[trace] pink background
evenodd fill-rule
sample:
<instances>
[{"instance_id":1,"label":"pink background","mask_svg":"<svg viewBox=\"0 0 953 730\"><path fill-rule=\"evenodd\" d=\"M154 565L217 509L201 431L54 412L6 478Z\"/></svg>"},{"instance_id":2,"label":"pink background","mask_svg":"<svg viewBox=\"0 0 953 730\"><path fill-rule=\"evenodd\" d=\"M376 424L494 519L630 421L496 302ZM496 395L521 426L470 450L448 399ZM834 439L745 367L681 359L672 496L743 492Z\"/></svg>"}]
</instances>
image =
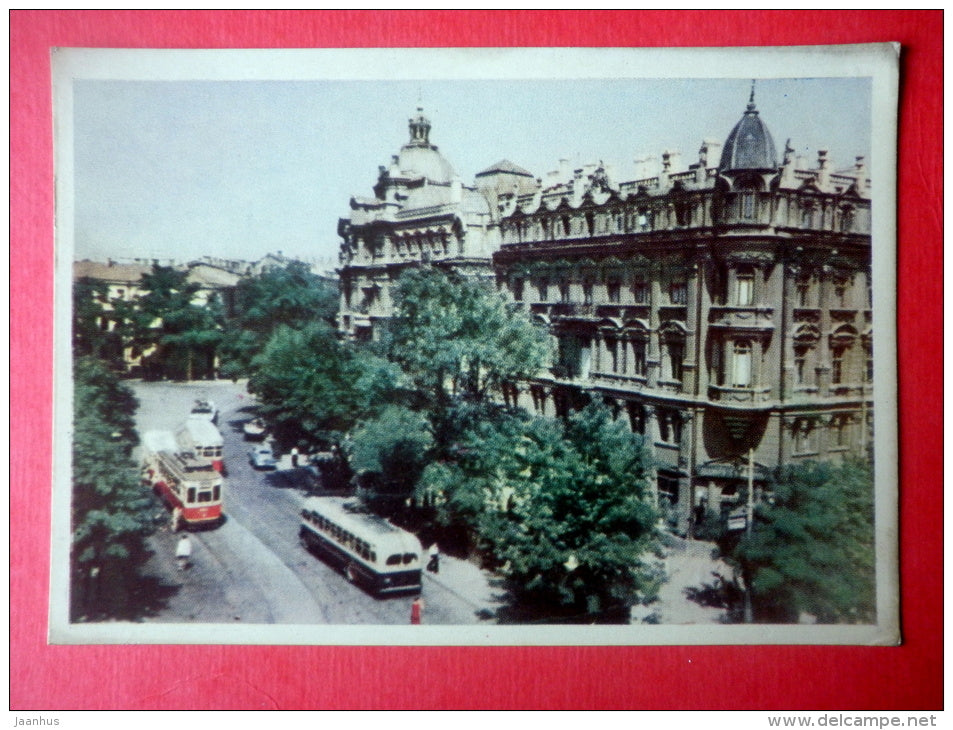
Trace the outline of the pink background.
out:
<instances>
[{"instance_id":1,"label":"pink background","mask_svg":"<svg viewBox=\"0 0 953 730\"><path fill-rule=\"evenodd\" d=\"M11 708L15 710L118 709L302 709L359 708L921 710L942 708L942 246L942 11L818 11L10 11L11 289ZM46 642L49 561L51 408L53 175L49 53L52 46L184 48L436 46L684 46L836 44L880 41L902 42L899 186L899 331L903 646L896 648L783 646L745 647L481 648L158 646L49 646ZM174 683L185 665L190 681Z\"/></svg>"}]
</instances>

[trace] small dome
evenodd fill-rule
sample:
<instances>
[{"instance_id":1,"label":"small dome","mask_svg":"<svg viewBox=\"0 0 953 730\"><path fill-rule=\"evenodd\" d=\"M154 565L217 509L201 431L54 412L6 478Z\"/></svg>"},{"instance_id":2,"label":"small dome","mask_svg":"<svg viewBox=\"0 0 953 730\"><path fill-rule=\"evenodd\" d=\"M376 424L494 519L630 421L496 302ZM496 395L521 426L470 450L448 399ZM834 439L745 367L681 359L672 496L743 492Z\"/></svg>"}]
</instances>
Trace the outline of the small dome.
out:
<instances>
[{"instance_id":1,"label":"small dome","mask_svg":"<svg viewBox=\"0 0 953 730\"><path fill-rule=\"evenodd\" d=\"M775 145L767 127L760 117L754 103L754 91L752 87L751 97L744 114L728 136L723 149L719 166L719 172L747 170L777 170Z\"/></svg>"},{"instance_id":2,"label":"small dome","mask_svg":"<svg viewBox=\"0 0 953 730\"><path fill-rule=\"evenodd\" d=\"M410 141L401 148L398 160L398 166L401 173L410 176L417 176L426 178L430 182L440 184L449 184L454 176L453 168L449 163L439 152L437 147L429 142L429 133L432 125L425 115L422 108L418 108L416 116L409 120Z\"/></svg>"}]
</instances>

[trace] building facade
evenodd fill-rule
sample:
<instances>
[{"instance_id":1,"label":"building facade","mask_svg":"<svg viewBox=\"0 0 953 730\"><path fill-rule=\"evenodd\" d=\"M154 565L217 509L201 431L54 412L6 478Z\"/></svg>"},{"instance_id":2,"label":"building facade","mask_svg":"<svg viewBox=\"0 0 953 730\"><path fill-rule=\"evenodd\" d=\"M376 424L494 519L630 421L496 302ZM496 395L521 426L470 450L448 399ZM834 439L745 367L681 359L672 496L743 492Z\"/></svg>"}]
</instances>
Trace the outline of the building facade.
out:
<instances>
[{"instance_id":1,"label":"building facade","mask_svg":"<svg viewBox=\"0 0 953 730\"><path fill-rule=\"evenodd\" d=\"M465 186L450 164L430 141L431 123L419 108L416 115L409 120L410 139L386 167L380 165L373 198L353 197L350 202L351 216L339 221L338 232L342 240L340 252L340 289L339 330L348 337L363 341L377 339L382 325L393 314L392 288L405 268L426 264L454 270L465 275L492 279L491 256L500 243L496 201L501 191L523 191L528 181L535 183L531 175L505 160L478 174L475 186Z\"/></svg>"},{"instance_id":2,"label":"building facade","mask_svg":"<svg viewBox=\"0 0 953 730\"><path fill-rule=\"evenodd\" d=\"M513 303L549 328L557 353L549 371L515 389L517 401L531 411L560 416L594 398L602 400L654 449L660 499L682 531L705 509L725 511L737 502L750 471L757 485L776 465L866 453L871 442L873 353L872 339L870 185L862 157L850 170L832 170L825 151L819 151L816 165L799 165L788 142L779 163L773 138L757 110L753 93L748 107L723 144L703 142L696 162L681 170L673 168L674 155L663 153L657 175L616 183L602 166L576 172L570 181L500 197L500 249L492 256L496 280Z\"/></svg>"}]
</instances>

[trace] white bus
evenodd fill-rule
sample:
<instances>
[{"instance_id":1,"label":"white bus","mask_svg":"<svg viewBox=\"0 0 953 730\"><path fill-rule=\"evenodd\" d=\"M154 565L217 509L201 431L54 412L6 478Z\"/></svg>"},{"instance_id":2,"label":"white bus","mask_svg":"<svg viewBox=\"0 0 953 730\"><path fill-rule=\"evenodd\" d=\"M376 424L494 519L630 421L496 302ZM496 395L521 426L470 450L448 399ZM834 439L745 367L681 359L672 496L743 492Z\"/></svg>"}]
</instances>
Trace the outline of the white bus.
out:
<instances>
[{"instance_id":1,"label":"white bus","mask_svg":"<svg viewBox=\"0 0 953 730\"><path fill-rule=\"evenodd\" d=\"M181 451L193 453L196 457L207 459L216 471L225 474L225 469L223 455L223 438L217 427L211 422L202 418L190 417L176 433L178 444Z\"/></svg>"},{"instance_id":2,"label":"white bus","mask_svg":"<svg viewBox=\"0 0 953 730\"><path fill-rule=\"evenodd\" d=\"M348 580L378 595L399 592L419 592L421 588L422 548L416 536L365 510L356 499L342 497L309 497L303 503L299 535L303 546L320 554L329 562L342 569Z\"/></svg>"}]
</instances>

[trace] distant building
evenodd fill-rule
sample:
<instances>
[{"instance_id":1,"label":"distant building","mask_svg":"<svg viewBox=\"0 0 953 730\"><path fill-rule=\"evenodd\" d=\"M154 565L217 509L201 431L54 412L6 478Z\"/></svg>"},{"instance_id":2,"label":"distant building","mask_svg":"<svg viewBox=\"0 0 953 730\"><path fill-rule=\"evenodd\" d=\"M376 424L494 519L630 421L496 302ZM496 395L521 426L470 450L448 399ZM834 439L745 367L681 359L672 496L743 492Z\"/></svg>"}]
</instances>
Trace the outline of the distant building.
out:
<instances>
[{"instance_id":1,"label":"distant building","mask_svg":"<svg viewBox=\"0 0 953 730\"><path fill-rule=\"evenodd\" d=\"M559 352L549 371L516 386L510 396L533 412L562 416L592 398L603 400L634 431L643 434L656 456L659 498L682 530L704 510L731 510L747 477L749 451L753 454L755 483L763 483L770 469L780 464L865 453L871 441L873 349L870 271L871 264L870 183L862 157L849 170L834 171L823 149L811 168L798 167L788 144L779 163L773 138L757 110L753 94L746 110L722 145L707 141L688 169L676 169L672 152L661 155L661 170L649 177L617 183L602 165L500 198L500 248L492 257L497 282L514 304L548 326Z\"/></svg>"},{"instance_id":2,"label":"distant building","mask_svg":"<svg viewBox=\"0 0 953 730\"><path fill-rule=\"evenodd\" d=\"M392 287L404 269L426 263L467 275L492 279L491 255L499 247L499 229L493 214L501 187L521 193L528 173L504 161L477 176L477 187L464 186L450 164L430 141L431 123L420 108L409 121L410 138L388 166L380 166L373 198L351 198L351 217L339 220L338 233L342 239L339 268L341 299L338 321L341 332L354 339L375 340L381 322L393 314Z\"/></svg>"}]
</instances>

